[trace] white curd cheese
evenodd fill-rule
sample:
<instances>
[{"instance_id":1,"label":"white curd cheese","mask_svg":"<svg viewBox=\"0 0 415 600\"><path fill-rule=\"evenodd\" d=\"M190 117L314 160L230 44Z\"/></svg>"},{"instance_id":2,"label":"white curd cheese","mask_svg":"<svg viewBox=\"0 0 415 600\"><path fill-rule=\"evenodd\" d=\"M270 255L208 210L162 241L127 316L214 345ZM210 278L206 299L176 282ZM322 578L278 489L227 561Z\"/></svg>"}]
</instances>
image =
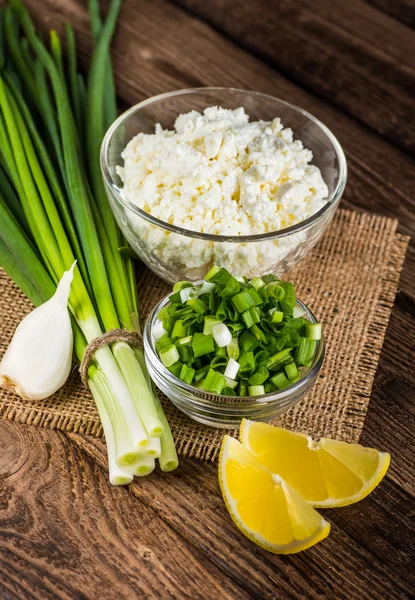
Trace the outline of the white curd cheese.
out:
<instances>
[{"instance_id":1,"label":"white curd cheese","mask_svg":"<svg viewBox=\"0 0 415 600\"><path fill-rule=\"evenodd\" d=\"M294 140L292 130L283 126L280 120L250 122L243 108L231 110L211 106L202 113L194 111L178 116L173 130L164 130L157 124L154 134L139 134L130 141L122 153L125 166L117 168L127 198L144 211L170 224L198 232L226 236L242 236L277 231L305 220L324 206L329 192L318 167L311 165L312 152L304 147L301 141ZM226 267L233 273L249 276L272 267L286 256L300 241L301 234L297 234L295 240L287 238L277 241L244 244L210 242L178 235L161 229L134 215L129 218L129 227L165 266L180 270L185 267L201 277L213 263Z\"/></svg>"}]
</instances>

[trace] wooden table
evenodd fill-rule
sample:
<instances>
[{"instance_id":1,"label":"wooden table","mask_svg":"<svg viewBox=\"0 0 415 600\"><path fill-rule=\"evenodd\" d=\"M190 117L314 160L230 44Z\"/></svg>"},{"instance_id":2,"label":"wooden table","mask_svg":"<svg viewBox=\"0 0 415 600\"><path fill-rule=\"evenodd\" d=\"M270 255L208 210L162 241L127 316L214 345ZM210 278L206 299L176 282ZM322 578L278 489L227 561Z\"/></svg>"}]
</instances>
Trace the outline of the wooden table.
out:
<instances>
[{"instance_id":1,"label":"wooden table","mask_svg":"<svg viewBox=\"0 0 415 600\"><path fill-rule=\"evenodd\" d=\"M391 451L393 461L384 482L370 497L358 504L329 513L333 531L327 540L304 553L289 557L274 556L253 545L234 528L219 496L216 465L185 459L174 476L155 474L129 489L110 487L104 467L102 441L0 421L0 599L59 598L120 599L145 598L278 598L380 599L409 598L413 590L414 532L410 530L414 491L413 454L414 438L415 244L410 245L379 366L361 443ZM210 85L243 87L270 93L301 106L323 120L334 132L346 151L350 175L342 205L399 218L401 233L415 234L415 173L411 156L415 148L413 101L415 35L411 28L415 23L415 0L177 0L128 0L124 6L115 41L113 54L118 91L124 104L133 104L153 94L179 88ZM91 42L84 0L28 0L28 5L40 29L61 28L65 20L71 20L78 32L83 62L87 60Z\"/></svg>"}]
</instances>

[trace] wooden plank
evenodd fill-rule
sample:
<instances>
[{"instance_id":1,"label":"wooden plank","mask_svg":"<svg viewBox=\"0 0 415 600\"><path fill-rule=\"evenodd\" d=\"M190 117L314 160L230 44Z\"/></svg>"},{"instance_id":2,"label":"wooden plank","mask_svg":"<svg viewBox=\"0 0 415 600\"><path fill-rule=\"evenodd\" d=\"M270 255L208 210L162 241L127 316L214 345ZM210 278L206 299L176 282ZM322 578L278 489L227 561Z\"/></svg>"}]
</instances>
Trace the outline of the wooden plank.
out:
<instances>
[{"instance_id":1,"label":"wooden plank","mask_svg":"<svg viewBox=\"0 0 415 600\"><path fill-rule=\"evenodd\" d=\"M411 526L408 512L413 498L388 477L374 494L363 502L337 511L322 511L332 524L332 532L327 540L304 553L293 556L274 556L258 548L253 549L252 543L239 533L224 510L217 480L216 465L182 458L179 478L157 473L139 483L130 484L130 491L144 503L153 506L160 518L182 534L213 562L242 586L254 597L301 598L329 597L339 599L353 598L382 599L389 597L409 598L411 587L409 563L413 545L413 537L406 528ZM102 441L73 434L66 434L83 447L100 464L105 466ZM399 538L392 532L399 526ZM195 514L203 516L203 520L193 518ZM391 558L385 563L384 556Z\"/></svg>"},{"instance_id":2,"label":"wooden plank","mask_svg":"<svg viewBox=\"0 0 415 600\"><path fill-rule=\"evenodd\" d=\"M265 58L291 78L333 103L393 142L413 153L415 149L415 125L413 105L413 92L415 76L414 52L415 34L408 28L361 0L331 0L300 0L293 2L286 0L257 0L253 2L234 0L231 4L225 0L173 0L178 4L205 19L236 42L261 57Z\"/></svg>"},{"instance_id":3,"label":"wooden plank","mask_svg":"<svg viewBox=\"0 0 415 600\"><path fill-rule=\"evenodd\" d=\"M365 0L365 1L395 18L399 21L415 29L415 0Z\"/></svg>"},{"instance_id":4,"label":"wooden plank","mask_svg":"<svg viewBox=\"0 0 415 600\"><path fill-rule=\"evenodd\" d=\"M158 598L218 599L248 598L247 594L218 568L205 562L205 556L155 514L152 508L139 501L124 488L115 488L108 483L107 474L77 446L52 430L20 426L2 421L0 425L0 598L62 599L85 598L116 598L128 600L133 597Z\"/></svg>"}]
</instances>

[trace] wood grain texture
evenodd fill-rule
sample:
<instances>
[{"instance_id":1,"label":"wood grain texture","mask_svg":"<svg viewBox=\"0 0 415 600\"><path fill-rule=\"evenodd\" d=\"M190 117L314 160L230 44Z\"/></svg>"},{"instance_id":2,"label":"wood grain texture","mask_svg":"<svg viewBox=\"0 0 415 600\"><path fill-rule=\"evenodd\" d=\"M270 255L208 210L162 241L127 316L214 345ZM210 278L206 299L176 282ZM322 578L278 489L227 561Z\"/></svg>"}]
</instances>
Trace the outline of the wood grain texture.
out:
<instances>
[{"instance_id":1,"label":"wood grain texture","mask_svg":"<svg viewBox=\"0 0 415 600\"><path fill-rule=\"evenodd\" d=\"M0 441L0 598L52 598L111 598L128 599L133 597L158 598L183 598L248 598L247 594L214 565L204 566L201 553L159 517L150 503L144 504L126 490L108 485L106 473L75 444L71 443L62 435L47 429L19 426L0 422ZM155 490L160 495L162 481Z\"/></svg>"},{"instance_id":2,"label":"wood grain texture","mask_svg":"<svg viewBox=\"0 0 415 600\"><path fill-rule=\"evenodd\" d=\"M157 473L124 489L113 489L107 482L103 441L0 421L0 600L40 598L119 598L235 598L384 600L410 598L415 585L411 566L415 552L413 524L414 488L414 439L415 245L411 244L376 377L362 442L392 452L392 463L386 479L371 497L356 505L323 513L333 525L330 538L305 553L289 557L273 556L256 547L234 528L220 498L215 465L185 459L175 474ZM163 0L128 1L124 5L113 49L117 86L123 104L131 104L156 93L189 86L230 85L260 90L300 105L320 118L333 130L346 150L350 176L343 203L348 206L398 217L401 231L415 235L415 173L409 155L377 134L378 120L359 122L335 106L291 82L303 80L287 68L286 77L239 47L246 44L241 33L237 46L194 16ZM362 21L355 39L357 1L344 9L336 2L316 1L314 11L318 23L331 23L334 7L338 7L337 51L334 38L325 32L320 41L338 61L341 48L358 46L362 56L372 58L379 52L367 47L375 43L373 31L362 41ZM28 0L28 5L41 29L61 28L70 19L78 33L82 62L86 65L91 47L85 3L74 0ZM384 15L374 20L375 32L385 32L387 49L395 32L397 40L391 51L397 64L403 57L402 25ZM399 70L397 80L387 90L399 93L404 78ZM260 33L265 43L271 45L273 32L263 28ZM243 20L246 8L236 0L229 10L238 9ZM394 143L408 148L409 131ZM305 1L293 3L296 14L305 7ZM213 10L219 0L210 0L203 10ZM359 76L372 76L365 65ZM360 98L366 108L373 98ZM259 30L253 18L249 28ZM352 15L350 24L341 15Z\"/></svg>"},{"instance_id":3,"label":"wood grain texture","mask_svg":"<svg viewBox=\"0 0 415 600\"><path fill-rule=\"evenodd\" d=\"M408 28L361 0L296 0L257 0L253 3L242 0L173 0L179 5L202 17L239 44L274 65L285 74L356 118L393 142L411 152L415 152L415 127L413 101L415 74L414 52L415 34Z\"/></svg>"},{"instance_id":4,"label":"wood grain texture","mask_svg":"<svg viewBox=\"0 0 415 600\"><path fill-rule=\"evenodd\" d=\"M381 10L410 27L415 28L415 0L364 0L373 6Z\"/></svg>"}]
</instances>

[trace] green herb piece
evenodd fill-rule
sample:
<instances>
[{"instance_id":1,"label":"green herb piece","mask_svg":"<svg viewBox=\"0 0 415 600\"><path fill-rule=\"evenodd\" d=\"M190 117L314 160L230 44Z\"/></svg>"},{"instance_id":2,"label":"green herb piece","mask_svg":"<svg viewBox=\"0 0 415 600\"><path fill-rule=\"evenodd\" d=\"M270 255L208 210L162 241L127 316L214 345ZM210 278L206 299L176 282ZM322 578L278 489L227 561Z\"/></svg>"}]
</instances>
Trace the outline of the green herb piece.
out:
<instances>
[{"instance_id":1,"label":"green herb piece","mask_svg":"<svg viewBox=\"0 0 415 600\"><path fill-rule=\"evenodd\" d=\"M206 316L204 319L204 325L203 332L205 335L209 335L212 333L212 329L214 325L222 323L223 321L211 316Z\"/></svg>"},{"instance_id":2,"label":"green herb piece","mask_svg":"<svg viewBox=\"0 0 415 600\"><path fill-rule=\"evenodd\" d=\"M207 312L209 308L208 307L202 300L197 298L198 299L189 299L187 302L187 306L191 307L193 311L202 315Z\"/></svg>"},{"instance_id":3,"label":"green herb piece","mask_svg":"<svg viewBox=\"0 0 415 600\"><path fill-rule=\"evenodd\" d=\"M205 335L202 333L197 333L197 332L193 335L192 346L195 358L214 352L214 340L212 335Z\"/></svg>"},{"instance_id":4,"label":"green herb piece","mask_svg":"<svg viewBox=\"0 0 415 600\"><path fill-rule=\"evenodd\" d=\"M242 313L242 318L246 327L248 329L254 325L254 321L251 314L250 309L249 309Z\"/></svg>"},{"instance_id":5,"label":"green herb piece","mask_svg":"<svg viewBox=\"0 0 415 600\"><path fill-rule=\"evenodd\" d=\"M315 340L317 341L321 339L322 333L322 329L321 324L317 323L312 324L307 322L306 327L306 338L310 340Z\"/></svg>"},{"instance_id":6,"label":"green herb piece","mask_svg":"<svg viewBox=\"0 0 415 600\"><path fill-rule=\"evenodd\" d=\"M180 282L176 282L173 287L173 292L180 292L182 289L190 287L191 289L193 286L194 285L190 282L186 281L178 281Z\"/></svg>"},{"instance_id":7,"label":"green herb piece","mask_svg":"<svg viewBox=\"0 0 415 600\"><path fill-rule=\"evenodd\" d=\"M274 308L275 309L271 309L270 313L271 315L271 322L274 323L280 323L282 322L284 317L284 313Z\"/></svg>"},{"instance_id":8,"label":"green herb piece","mask_svg":"<svg viewBox=\"0 0 415 600\"><path fill-rule=\"evenodd\" d=\"M287 348L270 357L266 365L267 369L272 370L276 370L284 366L287 362L291 362L292 358L291 354L292 348Z\"/></svg>"},{"instance_id":9,"label":"green herb piece","mask_svg":"<svg viewBox=\"0 0 415 600\"><path fill-rule=\"evenodd\" d=\"M250 285L253 286L256 291L257 291L265 285L264 281L260 278L259 277L255 277L250 281Z\"/></svg>"},{"instance_id":10,"label":"green herb piece","mask_svg":"<svg viewBox=\"0 0 415 600\"><path fill-rule=\"evenodd\" d=\"M194 377L194 381L197 382L199 382L203 380L206 376L209 371L210 367L211 366L207 365L196 370Z\"/></svg>"},{"instance_id":11,"label":"green herb piece","mask_svg":"<svg viewBox=\"0 0 415 600\"><path fill-rule=\"evenodd\" d=\"M280 390L284 389L290 385L290 381L282 370L275 375L271 378L271 382Z\"/></svg>"},{"instance_id":12,"label":"green herb piece","mask_svg":"<svg viewBox=\"0 0 415 600\"><path fill-rule=\"evenodd\" d=\"M173 365L177 361L178 361L180 357L176 346L172 344L165 347L160 350L159 355L162 362L165 367L169 367Z\"/></svg>"},{"instance_id":13,"label":"green herb piece","mask_svg":"<svg viewBox=\"0 0 415 600\"><path fill-rule=\"evenodd\" d=\"M244 397L248 396L248 386L247 382L242 380L239 384L239 396Z\"/></svg>"},{"instance_id":14,"label":"green herb piece","mask_svg":"<svg viewBox=\"0 0 415 600\"><path fill-rule=\"evenodd\" d=\"M299 371L295 362L293 362L284 366L285 370L285 371L288 378L291 382L295 381L299 375Z\"/></svg>"},{"instance_id":15,"label":"green herb piece","mask_svg":"<svg viewBox=\"0 0 415 600\"><path fill-rule=\"evenodd\" d=\"M310 361L312 361L315 351L316 341L305 338L301 338L298 347L296 348L295 357L297 364L301 365L310 366Z\"/></svg>"},{"instance_id":16,"label":"green herb piece","mask_svg":"<svg viewBox=\"0 0 415 600\"><path fill-rule=\"evenodd\" d=\"M226 385L226 380L223 374L217 372L212 369L209 369L208 373L205 379L205 381L203 386L206 391L218 394L220 394Z\"/></svg>"},{"instance_id":17,"label":"green herb piece","mask_svg":"<svg viewBox=\"0 0 415 600\"><path fill-rule=\"evenodd\" d=\"M243 331L239 338L239 341L240 347L244 349L245 351L250 352L254 350L258 345L258 341L256 337L251 333L251 331L247 330Z\"/></svg>"},{"instance_id":18,"label":"green herb piece","mask_svg":"<svg viewBox=\"0 0 415 600\"><path fill-rule=\"evenodd\" d=\"M169 367L167 367L170 372L174 375L179 378L181 370L183 366L183 363L179 361L176 361L174 364Z\"/></svg>"},{"instance_id":19,"label":"green herb piece","mask_svg":"<svg viewBox=\"0 0 415 600\"><path fill-rule=\"evenodd\" d=\"M155 344L155 346L158 352L159 352L164 348L168 346L172 345L172 340L169 336L168 334L164 334Z\"/></svg>"},{"instance_id":20,"label":"green herb piece","mask_svg":"<svg viewBox=\"0 0 415 600\"><path fill-rule=\"evenodd\" d=\"M231 301L236 310L240 313L244 312L257 304L248 291L243 291L233 297Z\"/></svg>"},{"instance_id":21,"label":"green herb piece","mask_svg":"<svg viewBox=\"0 0 415 600\"><path fill-rule=\"evenodd\" d=\"M250 376L248 380L249 385L254 386L261 385L268 379L269 375L269 371L263 366L259 366L253 375Z\"/></svg>"},{"instance_id":22,"label":"green herb piece","mask_svg":"<svg viewBox=\"0 0 415 600\"><path fill-rule=\"evenodd\" d=\"M191 384L193 380L193 378L195 374L195 369L189 367L185 364L183 364L179 375L179 378L185 382L189 384Z\"/></svg>"},{"instance_id":23,"label":"green herb piece","mask_svg":"<svg viewBox=\"0 0 415 600\"><path fill-rule=\"evenodd\" d=\"M188 334L188 326L183 325L183 320L179 319L174 322L173 330L172 328L171 336L172 340L174 340L182 338L187 336Z\"/></svg>"},{"instance_id":24,"label":"green herb piece","mask_svg":"<svg viewBox=\"0 0 415 600\"><path fill-rule=\"evenodd\" d=\"M233 337L231 341L226 348L228 357L233 359L236 360L239 358L239 343L238 338L234 337Z\"/></svg>"},{"instance_id":25,"label":"green herb piece","mask_svg":"<svg viewBox=\"0 0 415 600\"><path fill-rule=\"evenodd\" d=\"M263 385L254 385L248 387L248 391L250 396L257 396L265 394L265 390Z\"/></svg>"}]
</instances>

